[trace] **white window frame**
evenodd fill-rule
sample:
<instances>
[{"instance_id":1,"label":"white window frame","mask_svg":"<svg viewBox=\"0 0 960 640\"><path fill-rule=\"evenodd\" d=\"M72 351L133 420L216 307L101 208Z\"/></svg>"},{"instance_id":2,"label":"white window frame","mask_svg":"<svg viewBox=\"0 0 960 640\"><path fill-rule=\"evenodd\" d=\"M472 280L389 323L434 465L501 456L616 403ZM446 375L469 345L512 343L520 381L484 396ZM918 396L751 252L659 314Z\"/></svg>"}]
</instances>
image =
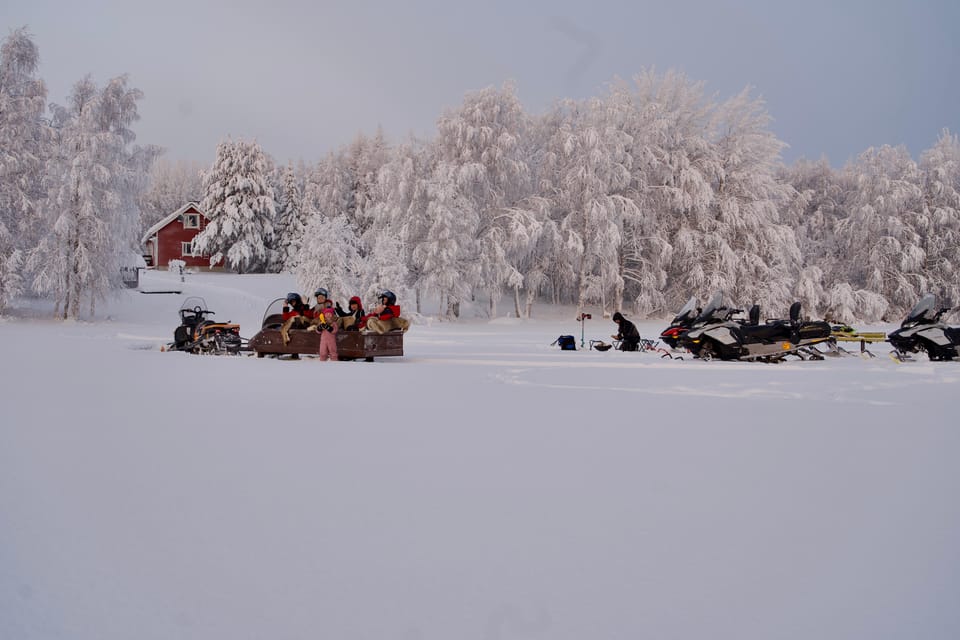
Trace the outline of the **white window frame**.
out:
<instances>
[{"instance_id":1,"label":"white window frame","mask_svg":"<svg viewBox=\"0 0 960 640\"><path fill-rule=\"evenodd\" d=\"M192 242L181 242L181 255L185 257L193 257L194 255L192 251Z\"/></svg>"},{"instance_id":2,"label":"white window frame","mask_svg":"<svg viewBox=\"0 0 960 640\"><path fill-rule=\"evenodd\" d=\"M183 219L183 227L187 229L200 229L200 214L184 214Z\"/></svg>"}]
</instances>

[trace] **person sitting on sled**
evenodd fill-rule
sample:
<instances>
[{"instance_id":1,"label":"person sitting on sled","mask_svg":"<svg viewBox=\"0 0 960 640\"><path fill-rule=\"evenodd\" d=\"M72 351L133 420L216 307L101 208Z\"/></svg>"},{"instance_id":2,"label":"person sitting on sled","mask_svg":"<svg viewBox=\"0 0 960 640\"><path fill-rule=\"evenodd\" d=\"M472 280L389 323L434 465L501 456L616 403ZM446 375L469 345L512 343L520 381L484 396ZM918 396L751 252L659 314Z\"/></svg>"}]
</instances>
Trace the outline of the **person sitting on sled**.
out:
<instances>
[{"instance_id":1,"label":"person sitting on sled","mask_svg":"<svg viewBox=\"0 0 960 640\"><path fill-rule=\"evenodd\" d=\"M610 337L620 341L620 350L625 351L637 351L640 340L640 336L635 324L628 320L619 312L615 312L611 318L617 324L619 329L618 333Z\"/></svg>"},{"instance_id":2,"label":"person sitting on sled","mask_svg":"<svg viewBox=\"0 0 960 640\"><path fill-rule=\"evenodd\" d=\"M345 330L355 331L359 329L360 323L364 315L361 299L357 296L352 296L349 301L347 310L344 310L338 302L336 305L336 313L339 318L341 327Z\"/></svg>"},{"instance_id":3,"label":"person sitting on sled","mask_svg":"<svg viewBox=\"0 0 960 640\"><path fill-rule=\"evenodd\" d=\"M316 305L311 310L313 313L313 317L318 318L320 313L333 303L329 299L329 293L327 289L323 287L320 287L315 290L314 295L316 299Z\"/></svg>"},{"instance_id":4,"label":"person sitting on sled","mask_svg":"<svg viewBox=\"0 0 960 640\"><path fill-rule=\"evenodd\" d=\"M282 317L284 321L280 331L283 344L289 343L289 329L304 329L309 327L312 319L317 315L303 302L301 295L292 292L287 294L285 301L284 311Z\"/></svg>"},{"instance_id":5,"label":"person sitting on sled","mask_svg":"<svg viewBox=\"0 0 960 640\"><path fill-rule=\"evenodd\" d=\"M392 291L386 290L380 294L379 299L380 304L372 310L372 313L368 314L361 319L360 328L380 334L396 329L407 331L410 322L400 316L400 306L396 304L396 296Z\"/></svg>"}]
</instances>

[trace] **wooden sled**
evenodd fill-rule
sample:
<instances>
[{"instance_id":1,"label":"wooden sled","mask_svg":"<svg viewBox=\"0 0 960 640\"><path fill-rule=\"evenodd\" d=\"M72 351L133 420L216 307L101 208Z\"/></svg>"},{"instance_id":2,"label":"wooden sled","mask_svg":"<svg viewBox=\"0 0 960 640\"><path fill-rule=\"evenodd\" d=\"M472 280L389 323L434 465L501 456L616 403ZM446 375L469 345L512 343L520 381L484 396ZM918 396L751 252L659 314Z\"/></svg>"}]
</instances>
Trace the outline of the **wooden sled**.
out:
<instances>
[{"instance_id":1,"label":"wooden sled","mask_svg":"<svg viewBox=\"0 0 960 640\"><path fill-rule=\"evenodd\" d=\"M362 359L372 362L376 357L403 356L403 333L399 330L381 334L352 331L341 331L336 334L338 357L342 359ZM295 354L310 354L315 355L319 353L320 335L317 331L297 330L289 330L289 342L284 346L279 329L266 328L262 330L250 339L248 345L250 350L256 352L258 358L268 355Z\"/></svg>"}]
</instances>

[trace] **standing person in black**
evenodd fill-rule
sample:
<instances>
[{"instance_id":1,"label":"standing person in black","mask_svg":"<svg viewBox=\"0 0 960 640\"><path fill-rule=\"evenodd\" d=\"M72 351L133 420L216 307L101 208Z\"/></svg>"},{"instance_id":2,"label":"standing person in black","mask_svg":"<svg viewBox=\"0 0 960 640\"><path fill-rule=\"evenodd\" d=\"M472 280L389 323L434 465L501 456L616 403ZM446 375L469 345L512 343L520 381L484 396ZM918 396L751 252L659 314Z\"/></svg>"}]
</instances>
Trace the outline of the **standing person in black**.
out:
<instances>
[{"instance_id":1,"label":"standing person in black","mask_svg":"<svg viewBox=\"0 0 960 640\"><path fill-rule=\"evenodd\" d=\"M620 350L625 351L637 351L639 346L640 336L636 326L619 312L615 312L611 319L617 324L619 329L618 334L612 336L613 338L621 341Z\"/></svg>"}]
</instances>

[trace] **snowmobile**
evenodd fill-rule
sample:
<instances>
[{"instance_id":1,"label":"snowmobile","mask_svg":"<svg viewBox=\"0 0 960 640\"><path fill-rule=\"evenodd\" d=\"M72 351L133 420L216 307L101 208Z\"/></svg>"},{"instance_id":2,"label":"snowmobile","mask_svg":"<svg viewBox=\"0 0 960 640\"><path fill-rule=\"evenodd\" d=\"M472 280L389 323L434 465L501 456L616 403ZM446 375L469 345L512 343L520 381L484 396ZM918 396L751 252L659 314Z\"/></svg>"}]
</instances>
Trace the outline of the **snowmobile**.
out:
<instances>
[{"instance_id":1,"label":"snowmobile","mask_svg":"<svg viewBox=\"0 0 960 640\"><path fill-rule=\"evenodd\" d=\"M243 341L240 336L238 324L216 322L209 319L216 312L210 311L202 297L188 297L179 308L180 324L174 331L174 342L167 345L167 350L186 351L191 353L220 355L225 354L237 355L241 349Z\"/></svg>"},{"instance_id":2,"label":"snowmobile","mask_svg":"<svg viewBox=\"0 0 960 640\"><path fill-rule=\"evenodd\" d=\"M689 329L701 312L696 297L691 297L675 316L668 327L660 335L661 340L672 349L677 349L679 345L679 340Z\"/></svg>"},{"instance_id":3,"label":"snowmobile","mask_svg":"<svg viewBox=\"0 0 960 640\"><path fill-rule=\"evenodd\" d=\"M926 351L929 359L933 361L952 360L960 355L960 327L952 327L941 322L942 316L950 311L951 307L939 308L936 294L928 293L923 295L902 323L900 329L889 334L888 339L895 351L890 355L900 361L910 359L910 354Z\"/></svg>"},{"instance_id":4,"label":"snowmobile","mask_svg":"<svg viewBox=\"0 0 960 640\"><path fill-rule=\"evenodd\" d=\"M744 311L727 306L721 293L717 291L686 333L680 339L680 344L688 348L695 356L705 360L716 358L724 360L757 360L771 362L781 361L791 354L802 359L823 359L823 355L812 346L831 341L831 326L823 321L800 321L800 302L795 302L790 308L789 320L774 319L759 323L760 309L757 304L751 308L748 319L734 319L735 315Z\"/></svg>"}]
</instances>

